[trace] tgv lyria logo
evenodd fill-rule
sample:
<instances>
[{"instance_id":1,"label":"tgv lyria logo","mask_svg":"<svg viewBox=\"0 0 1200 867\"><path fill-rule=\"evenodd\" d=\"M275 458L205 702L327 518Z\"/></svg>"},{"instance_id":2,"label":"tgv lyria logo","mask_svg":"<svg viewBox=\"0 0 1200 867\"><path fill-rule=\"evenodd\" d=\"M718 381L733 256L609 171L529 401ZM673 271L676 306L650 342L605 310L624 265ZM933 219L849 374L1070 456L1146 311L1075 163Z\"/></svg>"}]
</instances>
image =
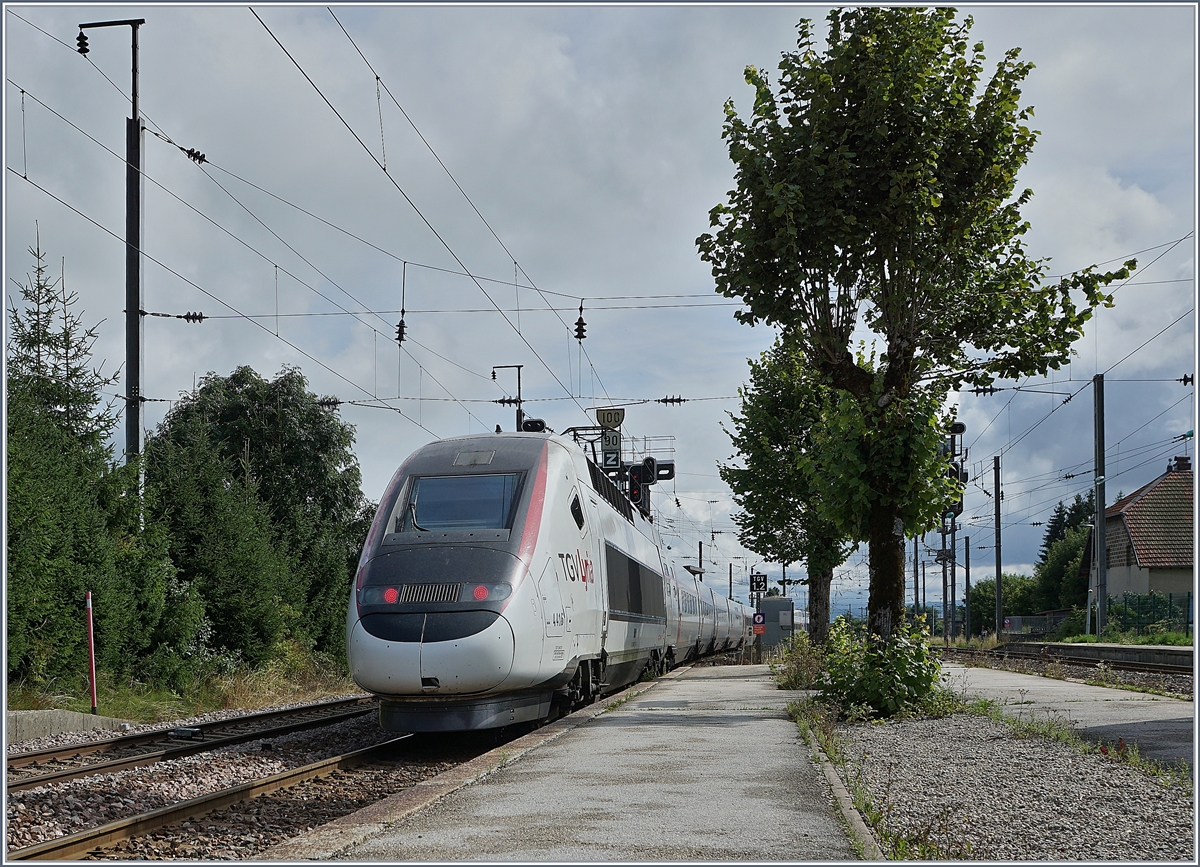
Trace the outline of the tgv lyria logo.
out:
<instances>
[{"instance_id":1,"label":"tgv lyria logo","mask_svg":"<svg viewBox=\"0 0 1200 867\"><path fill-rule=\"evenodd\" d=\"M579 581L583 583L584 589L587 589L588 583L594 583L594 570L592 561L583 556L577 549L574 554L568 553L562 553L558 554L566 579L572 581Z\"/></svg>"}]
</instances>

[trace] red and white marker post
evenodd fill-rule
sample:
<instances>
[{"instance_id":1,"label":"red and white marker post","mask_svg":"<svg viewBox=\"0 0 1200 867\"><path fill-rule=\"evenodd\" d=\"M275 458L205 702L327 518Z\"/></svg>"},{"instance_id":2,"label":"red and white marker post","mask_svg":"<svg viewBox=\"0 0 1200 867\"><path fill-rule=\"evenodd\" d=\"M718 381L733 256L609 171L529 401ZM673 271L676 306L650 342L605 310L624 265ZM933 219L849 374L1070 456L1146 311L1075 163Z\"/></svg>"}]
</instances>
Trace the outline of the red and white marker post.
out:
<instances>
[{"instance_id":1,"label":"red and white marker post","mask_svg":"<svg viewBox=\"0 0 1200 867\"><path fill-rule=\"evenodd\" d=\"M98 713L97 702L96 677L94 646L92 592L87 590L86 599L87 627L91 700L91 713L94 715Z\"/></svg>"}]
</instances>

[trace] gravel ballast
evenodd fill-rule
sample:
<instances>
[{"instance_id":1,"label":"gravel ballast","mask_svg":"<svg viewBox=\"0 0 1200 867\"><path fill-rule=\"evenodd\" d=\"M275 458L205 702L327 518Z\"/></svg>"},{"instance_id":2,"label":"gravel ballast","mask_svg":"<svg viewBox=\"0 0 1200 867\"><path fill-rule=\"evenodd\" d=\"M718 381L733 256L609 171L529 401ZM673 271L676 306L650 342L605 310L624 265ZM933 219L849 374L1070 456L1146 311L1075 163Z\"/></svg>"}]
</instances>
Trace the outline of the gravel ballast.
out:
<instances>
[{"instance_id":1,"label":"gravel ballast","mask_svg":"<svg viewBox=\"0 0 1200 867\"><path fill-rule=\"evenodd\" d=\"M1157 777L1103 755L1082 752L1068 744L1039 737L1017 737L1008 725L973 713L939 718L838 725L848 763L839 771L853 792L856 783L864 788L873 807L882 813L882 829L912 840L926 840L941 859L1179 861L1195 862L1193 798L1191 787Z\"/></svg>"}]
</instances>

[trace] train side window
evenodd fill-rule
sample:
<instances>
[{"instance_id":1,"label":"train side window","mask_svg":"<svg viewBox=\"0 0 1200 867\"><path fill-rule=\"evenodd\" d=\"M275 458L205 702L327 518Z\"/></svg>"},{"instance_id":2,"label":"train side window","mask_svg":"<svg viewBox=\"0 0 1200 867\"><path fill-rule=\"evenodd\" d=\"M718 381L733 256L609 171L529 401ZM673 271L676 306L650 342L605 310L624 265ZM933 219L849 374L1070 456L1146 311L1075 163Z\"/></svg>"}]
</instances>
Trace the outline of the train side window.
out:
<instances>
[{"instance_id":1,"label":"train side window","mask_svg":"<svg viewBox=\"0 0 1200 867\"><path fill-rule=\"evenodd\" d=\"M582 530L584 526L584 514L579 497L576 495L571 502L570 511L579 529Z\"/></svg>"}]
</instances>

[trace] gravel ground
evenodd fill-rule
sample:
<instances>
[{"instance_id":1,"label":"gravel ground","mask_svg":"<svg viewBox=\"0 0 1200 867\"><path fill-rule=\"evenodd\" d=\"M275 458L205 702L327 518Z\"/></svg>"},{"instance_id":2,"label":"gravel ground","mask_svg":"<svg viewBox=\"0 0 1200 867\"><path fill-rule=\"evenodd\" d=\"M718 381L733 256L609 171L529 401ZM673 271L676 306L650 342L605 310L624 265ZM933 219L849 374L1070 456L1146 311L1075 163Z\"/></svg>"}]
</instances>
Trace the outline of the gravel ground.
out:
<instances>
[{"instance_id":1,"label":"gravel ground","mask_svg":"<svg viewBox=\"0 0 1200 867\"><path fill-rule=\"evenodd\" d=\"M88 856L85 860L197 859L214 860L250 859L275 845L322 824L368 806L396 792L437 775L494 747L494 738L465 736L455 737L418 735L401 747L402 755L393 761L341 771L211 813L204 817L115 844L112 848Z\"/></svg>"},{"instance_id":2,"label":"gravel ground","mask_svg":"<svg viewBox=\"0 0 1200 867\"><path fill-rule=\"evenodd\" d=\"M372 714L316 730L298 732L263 741L255 741L139 768L78 779L9 793L6 807L8 848L22 847L259 778L384 741L396 735L381 730Z\"/></svg>"},{"instance_id":3,"label":"gravel ground","mask_svg":"<svg viewBox=\"0 0 1200 867\"><path fill-rule=\"evenodd\" d=\"M1099 755L1080 753L1068 745L1039 738L1017 739L1006 725L981 716L962 714L944 718L838 725L849 764L842 774L865 785L871 803L884 814L883 828L908 838L928 841L942 859L999 860L1044 860L1195 861L1192 791Z\"/></svg>"}]
</instances>

